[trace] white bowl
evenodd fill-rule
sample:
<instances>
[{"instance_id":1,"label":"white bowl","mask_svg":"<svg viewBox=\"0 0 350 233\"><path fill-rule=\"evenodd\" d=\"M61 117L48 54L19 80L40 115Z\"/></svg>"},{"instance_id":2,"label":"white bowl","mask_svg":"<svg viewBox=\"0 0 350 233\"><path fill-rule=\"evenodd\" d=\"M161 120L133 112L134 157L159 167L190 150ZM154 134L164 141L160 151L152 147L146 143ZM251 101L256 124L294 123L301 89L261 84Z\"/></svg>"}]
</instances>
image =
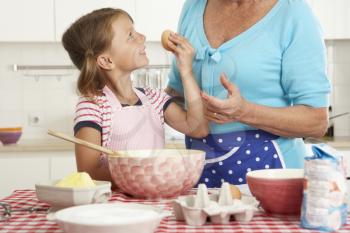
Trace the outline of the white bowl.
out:
<instances>
[{"instance_id":1,"label":"white bowl","mask_svg":"<svg viewBox=\"0 0 350 233\"><path fill-rule=\"evenodd\" d=\"M54 185L60 180L58 180L39 182L35 185L37 198L40 201L50 204L53 210L55 210L72 206L88 204L95 203L102 203L107 202L111 195L111 182L105 181L93 181L97 185L94 187L82 187L78 188L58 187Z\"/></svg>"},{"instance_id":2,"label":"white bowl","mask_svg":"<svg viewBox=\"0 0 350 233\"><path fill-rule=\"evenodd\" d=\"M63 231L67 233L141 233L153 233L158 226L162 218L166 216L161 209L152 206L130 203L124 203L114 202L116 203L96 204L92 204L88 205L71 207L58 211L52 216L54 221L56 221Z\"/></svg>"}]
</instances>

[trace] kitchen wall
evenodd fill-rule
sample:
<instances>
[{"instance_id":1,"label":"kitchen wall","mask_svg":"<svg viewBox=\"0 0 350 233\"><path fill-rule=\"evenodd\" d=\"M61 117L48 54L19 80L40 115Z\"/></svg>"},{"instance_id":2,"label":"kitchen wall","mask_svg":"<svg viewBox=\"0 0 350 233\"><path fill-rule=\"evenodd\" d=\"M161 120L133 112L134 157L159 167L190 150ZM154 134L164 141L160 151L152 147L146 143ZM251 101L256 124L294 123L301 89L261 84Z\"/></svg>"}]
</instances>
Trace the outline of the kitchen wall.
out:
<instances>
[{"instance_id":1,"label":"kitchen wall","mask_svg":"<svg viewBox=\"0 0 350 233\"><path fill-rule=\"evenodd\" d=\"M327 41L328 61L328 76L332 82L332 90L331 99L333 110L333 115L338 114L345 112L350 112L350 40L334 40L332 41ZM350 114L342 117L338 118L334 121L334 132L335 136L350 136Z\"/></svg>"},{"instance_id":2,"label":"kitchen wall","mask_svg":"<svg viewBox=\"0 0 350 233\"><path fill-rule=\"evenodd\" d=\"M74 109L77 98L75 91L76 78L78 74L75 70L33 71L13 71L13 64L24 65L67 65L71 64L67 55L59 43L0 43L0 127L8 127L20 125L24 127L22 140L29 139L49 139L46 133L47 129L54 129L71 134L73 125ZM333 92L331 98L334 114L350 111L350 40L336 40L332 41L327 41L328 59L329 64L328 69L329 77L333 83ZM150 58L150 64L169 64L170 59L170 55L161 48L159 43L147 43L147 51ZM340 136L350 136L350 116L346 116L335 120L335 135Z\"/></svg>"},{"instance_id":3,"label":"kitchen wall","mask_svg":"<svg viewBox=\"0 0 350 233\"><path fill-rule=\"evenodd\" d=\"M75 105L77 100L76 89L76 82L78 74L77 70L40 70L36 71L28 70L13 72L13 65L71 65L70 59L60 43L0 43L0 127L4 127L23 126L23 134L21 140L30 139L50 139L51 137L46 134L47 129L55 129L67 133L72 134L73 122ZM151 64L168 64L171 59L170 54L160 47L160 44L153 42L146 45Z\"/></svg>"}]
</instances>

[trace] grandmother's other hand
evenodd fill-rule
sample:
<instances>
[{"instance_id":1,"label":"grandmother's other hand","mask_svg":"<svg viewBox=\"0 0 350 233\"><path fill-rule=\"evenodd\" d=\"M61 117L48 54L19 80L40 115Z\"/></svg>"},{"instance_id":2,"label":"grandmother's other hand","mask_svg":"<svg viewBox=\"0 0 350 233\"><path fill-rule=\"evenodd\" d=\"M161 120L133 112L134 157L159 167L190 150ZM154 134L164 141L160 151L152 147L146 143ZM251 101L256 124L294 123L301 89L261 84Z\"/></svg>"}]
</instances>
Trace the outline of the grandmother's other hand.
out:
<instances>
[{"instance_id":1,"label":"grandmother's other hand","mask_svg":"<svg viewBox=\"0 0 350 233\"><path fill-rule=\"evenodd\" d=\"M169 37L169 39L168 46L173 50L176 57L178 69L182 77L186 77L188 74L192 73L192 62L194 57L195 51L195 50L187 39L176 33L171 33Z\"/></svg>"},{"instance_id":2,"label":"grandmother's other hand","mask_svg":"<svg viewBox=\"0 0 350 233\"><path fill-rule=\"evenodd\" d=\"M228 92L227 99L223 100L207 94L203 92L201 94L205 108L205 117L210 121L220 124L236 121L240 121L239 120L243 113L246 102L240 94L240 92L237 86L230 82L228 80L225 74L221 74L220 79L221 83Z\"/></svg>"}]
</instances>

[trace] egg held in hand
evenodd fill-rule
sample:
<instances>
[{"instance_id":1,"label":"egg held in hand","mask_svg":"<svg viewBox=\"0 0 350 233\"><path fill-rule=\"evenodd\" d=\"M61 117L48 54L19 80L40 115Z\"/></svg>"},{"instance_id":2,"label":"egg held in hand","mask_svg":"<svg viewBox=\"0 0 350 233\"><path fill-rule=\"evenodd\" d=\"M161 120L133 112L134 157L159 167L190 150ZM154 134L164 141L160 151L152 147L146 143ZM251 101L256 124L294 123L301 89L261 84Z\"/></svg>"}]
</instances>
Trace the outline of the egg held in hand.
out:
<instances>
[{"instance_id":1,"label":"egg held in hand","mask_svg":"<svg viewBox=\"0 0 350 233\"><path fill-rule=\"evenodd\" d=\"M83 187L93 187L97 186L95 184L88 173L84 172L75 172L73 173L68 175L55 184L55 186L60 187L78 188Z\"/></svg>"},{"instance_id":2,"label":"egg held in hand","mask_svg":"<svg viewBox=\"0 0 350 233\"><path fill-rule=\"evenodd\" d=\"M169 37L171 33L174 33L170 30L167 30L163 31L163 32L161 36L161 41L162 45L164 48L165 49L172 52L173 50L169 47L168 43L169 41Z\"/></svg>"}]
</instances>

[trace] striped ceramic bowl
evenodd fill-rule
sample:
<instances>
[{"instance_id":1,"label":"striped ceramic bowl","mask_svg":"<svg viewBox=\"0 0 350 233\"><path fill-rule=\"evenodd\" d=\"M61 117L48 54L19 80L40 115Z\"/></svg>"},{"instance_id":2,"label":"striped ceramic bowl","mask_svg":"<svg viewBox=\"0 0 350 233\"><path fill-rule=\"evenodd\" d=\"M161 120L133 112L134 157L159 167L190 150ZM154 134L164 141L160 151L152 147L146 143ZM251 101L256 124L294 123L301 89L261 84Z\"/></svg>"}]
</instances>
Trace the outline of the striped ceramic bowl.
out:
<instances>
[{"instance_id":1,"label":"striped ceramic bowl","mask_svg":"<svg viewBox=\"0 0 350 233\"><path fill-rule=\"evenodd\" d=\"M2 144L6 145L10 144L14 144L17 143L20 138L22 134L22 127L10 127L8 128L0 128L0 140Z\"/></svg>"}]
</instances>

